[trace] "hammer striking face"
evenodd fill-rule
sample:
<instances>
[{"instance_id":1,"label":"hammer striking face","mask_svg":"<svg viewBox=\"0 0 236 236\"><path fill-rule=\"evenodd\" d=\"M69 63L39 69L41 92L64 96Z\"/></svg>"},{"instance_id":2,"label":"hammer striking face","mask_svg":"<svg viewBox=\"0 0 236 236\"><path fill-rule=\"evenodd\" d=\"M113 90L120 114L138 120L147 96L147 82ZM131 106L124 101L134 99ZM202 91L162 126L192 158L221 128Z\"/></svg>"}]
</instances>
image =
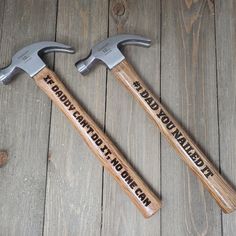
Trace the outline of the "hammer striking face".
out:
<instances>
[{"instance_id":1,"label":"hammer striking face","mask_svg":"<svg viewBox=\"0 0 236 236\"><path fill-rule=\"evenodd\" d=\"M117 80L119 80L139 102L167 139L169 142L190 168L203 183L215 199L224 212L229 213L236 209L236 192L219 173L217 169L212 165L204 154L180 125L163 106L160 102L149 90L141 80L138 75L117 47L129 44L133 44L145 46L149 46L151 41L140 36L132 35L117 35L105 40L93 47L88 57L77 62L76 65L77 69L83 74L87 73L96 61L101 61L105 63L112 72Z\"/></svg>"},{"instance_id":2,"label":"hammer striking face","mask_svg":"<svg viewBox=\"0 0 236 236\"><path fill-rule=\"evenodd\" d=\"M140 210L144 217L150 217L158 211L161 205L160 201L156 196L138 175L111 141L95 123L78 103L70 94L53 71L48 69L39 56L39 54L55 51L59 51L73 53L73 49L70 47L63 44L52 42L39 42L26 47L15 54L10 65L0 71L0 80L2 84L6 84L10 82L14 74L21 70L23 70L31 76L39 87L49 96L54 103L66 116L80 134L85 142L101 163L115 179L134 204ZM133 183L129 183L131 179Z\"/></svg>"}]
</instances>

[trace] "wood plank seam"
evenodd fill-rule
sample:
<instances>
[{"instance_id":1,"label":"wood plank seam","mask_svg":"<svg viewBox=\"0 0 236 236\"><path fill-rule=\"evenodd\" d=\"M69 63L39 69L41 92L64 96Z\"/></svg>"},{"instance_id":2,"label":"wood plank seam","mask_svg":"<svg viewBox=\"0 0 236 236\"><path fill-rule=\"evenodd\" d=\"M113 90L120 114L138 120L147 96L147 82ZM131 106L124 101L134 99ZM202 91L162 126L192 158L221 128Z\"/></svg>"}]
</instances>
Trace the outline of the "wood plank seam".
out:
<instances>
[{"instance_id":1,"label":"wood plank seam","mask_svg":"<svg viewBox=\"0 0 236 236\"><path fill-rule=\"evenodd\" d=\"M42 235L44 235L45 225L46 206L47 197L47 193L48 175L48 168L50 153L50 148L51 132L52 114L52 102L50 99L50 106L49 123L48 137L47 152L46 171L45 188L44 206L43 222L42 229ZM57 0L56 3L56 10L55 19L55 23L54 30L55 28L54 40L56 43L57 35L57 28L58 14L58 10L59 0ZM55 69L55 65L56 59L55 61L56 55L57 54L54 54L53 61L53 69Z\"/></svg>"},{"instance_id":2,"label":"wood plank seam","mask_svg":"<svg viewBox=\"0 0 236 236\"><path fill-rule=\"evenodd\" d=\"M5 12L5 8L6 0L3 0L3 16L2 17L1 26L3 26L4 22ZM1 27L0 38L0 45L3 45L2 44L2 40L3 36L2 35L3 27ZM0 47L1 50L1 46Z\"/></svg>"}]
</instances>

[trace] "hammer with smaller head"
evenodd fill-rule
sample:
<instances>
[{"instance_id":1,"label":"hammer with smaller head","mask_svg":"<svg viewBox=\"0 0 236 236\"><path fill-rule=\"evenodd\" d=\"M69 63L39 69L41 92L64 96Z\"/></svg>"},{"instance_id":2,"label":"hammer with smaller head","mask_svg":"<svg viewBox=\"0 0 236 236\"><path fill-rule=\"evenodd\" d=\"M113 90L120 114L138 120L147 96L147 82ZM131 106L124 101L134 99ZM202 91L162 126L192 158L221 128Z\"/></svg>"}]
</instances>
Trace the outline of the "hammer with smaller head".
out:
<instances>
[{"instance_id":1,"label":"hammer with smaller head","mask_svg":"<svg viewBox=\"0 0 236 236\"><path fill-rule=\"evenodd\" d=\"M136 173L121 153L109 139L95 123L78 103L70 94L53 71L47 68L45 64L39 56L44 53L58 51L70 53L75 52L72 48L63 44L52 42L39 42L28 46L20 50L13 56L11 65L5 68L0 70L0 82L3 84L9 84L14 74L22 70L30 75L36 83L49 97L60 110L65 114L68 119L80 134L88 146L102 164L116 180L132 201L145 217L149 217L157 212L161 205L160 200L155 195Z\"/></svg>"},{"instance_id":2,"label":"hammer with smaller head","mask_svg":"<svg viewBox=\"0 0 236 236\"><path fill-rule=\"evenodd\" d=\"M168 111L163 106L159 101L149 90L141 80L138 75L132 67L127 61L119 49L122 46L131 44L149 47L151 42L149 39L136 35L128 35L124 34L111 37L99 43L93 47L88 57L77 62L76 65L77 69L84 75L89 72L93 65L100 61L107 65L114 75L117 80L121 82L138 101L158 127L183 160L202 182L225 213L230 213L236 209L236 192L219 173L215 167L211 164L205 155Z\"/></svg>"}]
</instances>

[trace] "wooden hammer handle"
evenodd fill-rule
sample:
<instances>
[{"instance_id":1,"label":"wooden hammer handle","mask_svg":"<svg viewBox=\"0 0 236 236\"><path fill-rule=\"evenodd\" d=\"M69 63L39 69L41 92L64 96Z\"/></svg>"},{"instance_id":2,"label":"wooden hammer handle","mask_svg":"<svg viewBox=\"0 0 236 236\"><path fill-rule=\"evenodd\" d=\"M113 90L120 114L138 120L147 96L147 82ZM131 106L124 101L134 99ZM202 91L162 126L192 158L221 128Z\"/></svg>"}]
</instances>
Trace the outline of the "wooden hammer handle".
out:
<instances>
[{"instance_id":1,"label":"wooden hammer handle","mask_svg":"<svg viewBox=\"0 0 236 236\"><path fill-rule=\"evenodd\" d=\"M226 214L235 210L236 206L236 192L223 178L203 153L178 123L146 87L132 67L126 60L124 60L111 70L115 76L128 90L134 96L156 124L169 142L179 154L183 160L192 170L203 183L215 199L216 201Z\"/></svg>"},{"instance_id":2,"label":"wooden hammer handle","mask_svg":"<svg viewBox=\"0 0 236 236\"><path fill-rule=\"evenodd\" d=\"M92 151L105 168L106 168L119 184L121 188L125 191L131 200L146 218L150 217L157 212L161 205L160 200L155 195L141 179L125 159L120 152L83 109L69 93L62 83L61 83L56 74L47 68L43 68L34 78L36 83L51 99L58 108L62 111L77 130Z\"/></svg>"}]
</instances>

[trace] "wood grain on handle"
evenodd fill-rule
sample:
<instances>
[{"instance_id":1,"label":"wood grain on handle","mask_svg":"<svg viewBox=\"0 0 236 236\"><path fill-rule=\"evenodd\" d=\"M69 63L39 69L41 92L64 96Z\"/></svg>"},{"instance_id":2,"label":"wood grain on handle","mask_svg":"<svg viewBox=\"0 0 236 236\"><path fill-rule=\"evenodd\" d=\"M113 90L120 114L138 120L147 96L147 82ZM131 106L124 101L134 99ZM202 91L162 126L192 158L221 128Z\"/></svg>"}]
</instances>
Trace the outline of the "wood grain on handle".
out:
<instances>
[{"instance_id":1,"label":"wood grain on handle","mask_svg":"<svg viewBox=\"0 0 236 236\"><path fill-rule=\"evenodd\" d=\"M101 163L106 168L119 184L121 187L127 194L131 200L137 207L140 210L144 217L148 218L157 212L161 205L160 201L135 172L119 151L83 109L69 93L62 83L61 83L56 74L47 68L43 68L34 78L36 83L50 98L59 109L64 113L80 134L89 147Z\"/></svg>"},{"instance_id":2,"label":"wood grain on handle","mask_svg":"<svg viewBox=\"0 0 236 236\"><path fill-rule=\"evenodd\" d=\"M232 213L236 208L236 192L219 173L215 167L210 163L208 159L176 121L162 105L159 101L146 87L130 64L125 60L124 60L111 70L115 76L131 93L134 96L156 124L169 142L179 154L183 160L192 170L203 183L215 199L218 204L225 213Z\"/></svg>"}]
</instances>

